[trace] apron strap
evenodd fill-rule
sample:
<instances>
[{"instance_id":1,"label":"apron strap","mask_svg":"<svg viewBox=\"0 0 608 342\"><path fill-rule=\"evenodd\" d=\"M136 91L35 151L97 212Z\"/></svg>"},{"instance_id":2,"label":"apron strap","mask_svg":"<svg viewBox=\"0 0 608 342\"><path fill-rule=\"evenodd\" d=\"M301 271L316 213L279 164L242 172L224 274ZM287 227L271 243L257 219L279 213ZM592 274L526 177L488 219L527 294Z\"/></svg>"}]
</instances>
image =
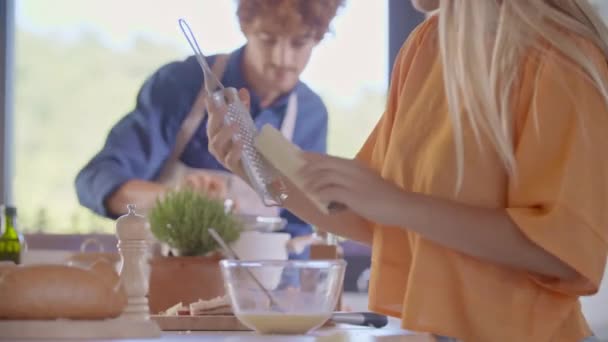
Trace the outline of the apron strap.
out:
<instances>
[{"instance_id":1,"label":"apron strap","mask_svg":"<svg viewBox=\"0 0 608 342\"><path fill-rule=\"evenodd\" d=\"M203 84L190 111L181 125L176 140L174 147L169 157L165 163L160 178L161 180L169 176L170 171L179 160L187 145L200 125L206 115L206 103L207 95ZM217 55L211 70L217 78L221 80L223 76L229 57L227 54Z\"/></svg>"},{"instance_id":2,"label":"apron strap","mask_svg":"<svg viewBox=\"0 0 608 342\"><path fill-rule=\"evenodd\" d=\"M295 91L293 91L289 97L286 111L281 127L281 132L285 138L291 141L292 140L296 122L298 109L298 99Z\"/></svg>"}]
</instances>

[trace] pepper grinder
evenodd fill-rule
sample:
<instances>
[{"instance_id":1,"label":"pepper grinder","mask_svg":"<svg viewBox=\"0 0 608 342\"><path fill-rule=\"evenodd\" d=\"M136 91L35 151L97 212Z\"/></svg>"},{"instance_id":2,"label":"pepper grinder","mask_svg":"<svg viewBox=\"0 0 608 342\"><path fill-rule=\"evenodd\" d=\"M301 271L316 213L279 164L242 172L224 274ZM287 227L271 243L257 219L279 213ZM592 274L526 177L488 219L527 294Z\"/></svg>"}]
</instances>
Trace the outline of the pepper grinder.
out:
<instances>
[{"instance_id":1,"label":"pepper grinder","mask_svg":"<svg viewBox=\"0 0 608 342\"><path fill-rule=\"evenodd\" d=\"M149 225L147 220L142 216L136 213L134 204L127 205L128 213L118 218L116 224L116 230L118 238L118 244L117 246L121 256L122 264L120 270L120 278L128 297L128 304L124 311L122 317L146 320L149 320L149 306L147 296L149 285L148 273L146 269L146 263L148 255L149 239Z\"/></svg>"}]
</instances>

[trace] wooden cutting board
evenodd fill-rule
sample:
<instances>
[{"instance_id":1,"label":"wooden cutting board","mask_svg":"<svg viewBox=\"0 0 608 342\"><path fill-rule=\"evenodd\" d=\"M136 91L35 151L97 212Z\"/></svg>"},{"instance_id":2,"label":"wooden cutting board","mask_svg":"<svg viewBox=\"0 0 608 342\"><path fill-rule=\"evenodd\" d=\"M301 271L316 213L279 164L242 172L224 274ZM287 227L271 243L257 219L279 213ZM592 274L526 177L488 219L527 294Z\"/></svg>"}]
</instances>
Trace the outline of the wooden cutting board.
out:
<instances>
[{"instance_id":1,"label":"wooden cutting board","mask_svg":"<svg viewBox=\"0 0 608 342\"><path fill-rule=\"evenodd\" d=\"M134 320L122 318L102 320L69 320L65 319L55 320L0 320L0 340L7 340L12 341L22 339L53 339L57 340L80 339L86 340L93 339L115 339L138 338L155 338L161 336L161 331L155 322L151 320L146 321Z\"/></svg>"},{"instance_id":2,"label":"wooden cutting board","mask_svg":"<svg viewBox=\"0 0 608 342\"><path fill-rule=\"evenodd\" d=\"M157 323L161 330L166 331L246 331L251 330L240 322L234 315L212 315L190 316L176 316L152 315L151 319Z\"/></svg>"}]
</instances>

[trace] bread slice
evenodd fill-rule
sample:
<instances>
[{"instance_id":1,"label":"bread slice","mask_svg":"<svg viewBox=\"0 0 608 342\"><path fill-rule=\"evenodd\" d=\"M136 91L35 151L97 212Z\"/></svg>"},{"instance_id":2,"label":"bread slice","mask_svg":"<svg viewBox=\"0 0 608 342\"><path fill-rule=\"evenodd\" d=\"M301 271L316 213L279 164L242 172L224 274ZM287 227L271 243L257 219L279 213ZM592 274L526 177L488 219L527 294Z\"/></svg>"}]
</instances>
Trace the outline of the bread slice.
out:
<instances>
[{"instance_id":1,"label":"bread slice","mask_svg":"<svg viewBox=\"0 0 608 342\"><path fill-rule=\"evenodd\" d=\"M229 314L233 314L229 298L225 294L224 296L218 297L208 300L202 300L200 299L196 302L190 304L190 314L194 316L203 315L212 315Z\"/></svg>"},{"instance_id":2,"label":"bread slice","mask_svg":"<svg viewBox=\"0 0 608 342\"><path fill-rule=\"evenodd\" d=\"M179 302L166 310L160 313L161 315L170 316L186 315L190 315L190 311L188 307L184 306L182 302Z\"/></svg>"}]
</instances>

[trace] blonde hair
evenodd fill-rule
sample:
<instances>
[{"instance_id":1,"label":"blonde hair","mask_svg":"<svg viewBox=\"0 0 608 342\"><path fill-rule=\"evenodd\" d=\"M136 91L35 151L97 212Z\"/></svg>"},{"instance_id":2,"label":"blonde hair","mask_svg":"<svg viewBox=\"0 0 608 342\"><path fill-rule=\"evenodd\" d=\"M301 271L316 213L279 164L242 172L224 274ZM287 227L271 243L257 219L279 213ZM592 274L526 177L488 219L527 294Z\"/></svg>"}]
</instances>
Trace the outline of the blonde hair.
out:
<instances>
[{"instance_id":1,"label":"blonde hair","mask_svg":"<svg viewBox=\"0 0 608 342\"><path fill-rule=\"evenodd\" d=\"M439 8L439 37L444 73L445 86L449 109L453 121L458 165L458 189L462 183L464 163L463 119L468 120L478 142L481 134L488 138L497 152L510 175L515 175L516 168L512 127L514 123L511 100L524 52L531 48L542 49L541 42L545 42L576 64L593 83L608 102L608 84L601 75L597 65L584 54L572 39L566 36L573 33L590 40L608 56L608 29L588 0L441 0Z\"/></svg>"}]
</instances>

